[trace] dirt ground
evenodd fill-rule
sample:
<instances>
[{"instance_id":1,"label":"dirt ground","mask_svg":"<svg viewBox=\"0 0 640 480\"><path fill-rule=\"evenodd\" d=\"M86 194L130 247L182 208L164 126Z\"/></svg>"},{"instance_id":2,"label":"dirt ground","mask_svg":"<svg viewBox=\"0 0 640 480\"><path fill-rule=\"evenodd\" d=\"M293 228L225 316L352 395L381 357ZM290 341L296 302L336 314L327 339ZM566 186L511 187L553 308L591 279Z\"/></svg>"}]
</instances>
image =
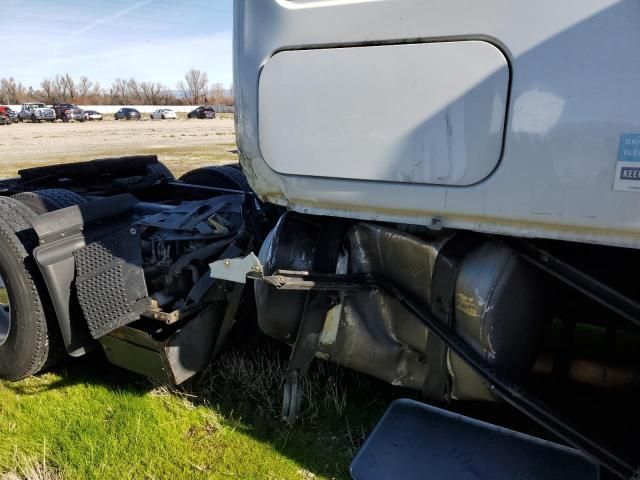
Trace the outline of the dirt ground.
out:
<instances>
[{"instance_id":1,"label":"dirt ground","mask_svg":"<svg viewBox=\"0 0 640 480\"><path fill-rule=\"evenodd\" d=\"M19 169L56 163L64 163L116 156L140 154L156 154L178 176L188 170L213 163L227 163L237 161L233 117L227 116L210 120L189 120L181 118L174 120L108 121L95 121L79 123L19 123L0 127L0 178L15 177Z\"/></svg>"}]
</instances>

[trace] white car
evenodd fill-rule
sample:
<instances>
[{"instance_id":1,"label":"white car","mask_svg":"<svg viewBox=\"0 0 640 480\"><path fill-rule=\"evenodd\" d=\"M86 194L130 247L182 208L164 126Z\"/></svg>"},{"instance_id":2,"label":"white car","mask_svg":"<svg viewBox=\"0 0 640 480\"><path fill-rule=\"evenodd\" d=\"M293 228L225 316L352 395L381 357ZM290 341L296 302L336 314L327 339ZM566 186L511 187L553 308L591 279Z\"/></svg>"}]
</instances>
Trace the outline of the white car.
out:
<instances>
[{"instance_id":1,"label":"white car","mask_svg":"<svg viewBox=\"0 0 640 480\"><path fill-rule=\"evenodd\" d=\"M177 117L176 112L170 109L158 109L150 115L151 120L152 119L176 119Z\"/></svg>"},{"instance_id":2,"label":"white car","mask_svg":"<svg viewBox=\"0 0 640 480\"><path fill-rule=\"evenodd\" d=\"M84 118L86 121L91 120L101 120L103 119L103 115L99 112L92 110L85 110L84 113Z\"/></svg>"}]
</instances>

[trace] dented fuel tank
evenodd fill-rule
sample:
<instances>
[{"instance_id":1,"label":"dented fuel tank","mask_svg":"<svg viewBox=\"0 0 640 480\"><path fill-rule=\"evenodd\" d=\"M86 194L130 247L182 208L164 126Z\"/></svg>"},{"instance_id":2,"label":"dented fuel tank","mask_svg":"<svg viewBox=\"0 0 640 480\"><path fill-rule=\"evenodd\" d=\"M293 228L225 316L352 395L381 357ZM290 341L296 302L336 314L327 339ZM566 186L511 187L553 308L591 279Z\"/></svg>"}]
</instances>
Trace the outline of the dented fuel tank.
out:
<instances>
[{"instance_id":1,"label":"dented fuel tank","mask_svg":"<svg viewBox=\"0 0 640 480\"><path fill-rule=\"evenodd\" d=\"M456 233L411 232L391 226L359 222L345 228L332 273L347 274L371 273L383 277L435 311L446 312L440 318L502 374L515 377L530 370L540 349L549 314L546 310L548 294L537 272L499 241ZM419 390L436 399L493 400L486 386L474 372L425 328L424 324L391 296L381 291L344 291L336 294L324 314L324 321L315 346L315 356L379 378L392 384ZM288 213L282 218L260 252L266 275L279 270L312 271L317 255L324 254L322 246L318 244L319 232L327 228L331 220ZM256 290L259 324L267 334L292 345L297 337L298 329L306 314L307 292L278 291L265 283L257 283Z\"/></svg>"}]
</instances>

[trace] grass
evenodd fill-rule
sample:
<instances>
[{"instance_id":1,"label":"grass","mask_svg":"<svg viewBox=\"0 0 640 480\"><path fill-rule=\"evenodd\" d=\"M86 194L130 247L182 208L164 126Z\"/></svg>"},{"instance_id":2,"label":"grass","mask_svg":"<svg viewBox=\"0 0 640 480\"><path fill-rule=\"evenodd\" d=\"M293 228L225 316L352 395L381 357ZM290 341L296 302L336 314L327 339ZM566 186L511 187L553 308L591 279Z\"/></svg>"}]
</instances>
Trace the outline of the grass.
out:
<instances>
[{"instance_id":1,"label":"grass","mask_svg":"<svg viewBox=\"0 0 640 480\"><path fill-rule=\"evenodd\" d=\"M173 146L169 147L144 147L138 148L133 152L115 152L111 150L92 152L90 156L84 155L73 155L56 158L55 162L48 163L62 164L131 154L141 155L148 154L158 155L159 159L170 168L176 177L180 176L190 170L203 166L228 163L238 163L238 158L235 143L220 143L194 147ZM0 163L0 179L16 177L19 169L35 167L39 165L31 161L22 163L18 162L10 164Z\"/></svg>"},{"instance_id":2,"label":"grass","mask_svg":"<svg viewBox=\"0 0 640 480\"><path fill-rule=\"evenodd\" d=\"M285 367L285 355L274 347L263 346L258 348L236 348L226 353L205 372L178 391L151 385L145 380L108 365L101 355L70 361L51 372L16 383L0 382L0 479L78 479L169 478L173 480L198 478L303 479L347 479L350 459L387 404L376 382L327 363L316 362L303 384L305 398L301 423L291 428L279 419L281 382ZM377 390L375 401L369 392ZM28 474L40 471L42 476Z\"/></svg>"}]
</instances>

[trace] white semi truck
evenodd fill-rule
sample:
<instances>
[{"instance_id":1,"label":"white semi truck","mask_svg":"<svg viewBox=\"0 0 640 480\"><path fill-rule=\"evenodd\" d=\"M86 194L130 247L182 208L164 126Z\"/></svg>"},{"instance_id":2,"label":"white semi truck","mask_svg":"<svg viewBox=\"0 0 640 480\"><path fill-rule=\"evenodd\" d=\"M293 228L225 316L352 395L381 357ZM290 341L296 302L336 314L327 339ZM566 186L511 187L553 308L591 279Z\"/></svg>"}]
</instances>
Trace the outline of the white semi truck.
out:
<instances>
[{"instance_id":1,"label":"white semi truck","mask_svg":"<svg viewBox=\"0 0 640 480\"><path fill-rule=\"evenodd\" d=\"M284 388L283 416L293 423L300 408L299 380L314 358L330 361L421 393L425 400L445 405L494 402L533 421L530 431L573 447L555 445L409 401L393 405L352 465L353 478L639 478L635 433L638 427L640 292L636 276L640 263L640 120L639 3L633 0L579 0L534 2L435 0L235 0L234 49L236 128L241 165L198 169L177 180L153 157L129 157L21 170L19 178L2 182L0 204L0 274L6 291L0 325L0 376L16 380L33 374L54 361L61 350L75 357L100 347L112 363L167 382L181 383L203 368L221 348L243 305L254 304L261 330L292 347Z\"/></svg>"}]
</instances>

